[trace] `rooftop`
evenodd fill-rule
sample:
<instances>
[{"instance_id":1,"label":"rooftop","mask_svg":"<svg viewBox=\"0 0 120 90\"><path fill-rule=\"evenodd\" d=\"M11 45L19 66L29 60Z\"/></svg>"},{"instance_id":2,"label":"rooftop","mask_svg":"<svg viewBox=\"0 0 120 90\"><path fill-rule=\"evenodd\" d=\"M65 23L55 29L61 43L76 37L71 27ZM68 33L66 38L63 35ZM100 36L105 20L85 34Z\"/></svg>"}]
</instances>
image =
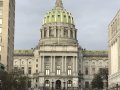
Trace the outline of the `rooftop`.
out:
<instances>
[{"instance_id":1,"label":"rooftop","mask_svg":"<svg viewBox=\"0 0 120 90\"><path fill-rule=\"evenodd\" d=\"M23 56L21 55L26 56L33 56L34 54L33 55L33 50L14 50L14 56Z\"/></svg>"},{"instance_id":2,"label":"rooftop","mask_svg":"<svg viewBox=\"0 0 120 90\"><path fill-rule=\"evenodd\" d=\"M96 50L83 50L83 56L86 57L108 57L108 51L106 50L98 50L100 51Z\"/></svg>"}]
</instances>

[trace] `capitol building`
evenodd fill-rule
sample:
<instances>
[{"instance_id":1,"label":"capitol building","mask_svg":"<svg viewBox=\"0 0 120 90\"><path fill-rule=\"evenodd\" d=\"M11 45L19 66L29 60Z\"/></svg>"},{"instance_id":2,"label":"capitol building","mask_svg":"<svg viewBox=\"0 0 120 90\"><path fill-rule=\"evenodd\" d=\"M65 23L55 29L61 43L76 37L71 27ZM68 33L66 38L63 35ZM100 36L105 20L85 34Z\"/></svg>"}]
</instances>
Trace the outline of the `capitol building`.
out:
<instances>
[{"instance_id":1,"label":"capitol building","mask_svg":"<svg viewBox=\"0 0 120 90\"><path fill-rule=\"evenodd\" d=\"M108 58L108 53L107 51L87 50L83 49L79 44L77 38L77 30L74 23L74 20L71 13L66 10L63 6L63 4L61 0L56 0L55 7L47 13L43 19L43 24L41 27L40 31L41 37L36 47L30 50L15 50L14 53L14 62L13 60L14 69L18 68L24 71L22 73L30 77L31 88L35 88L40 89L38 88L44 87L60 89L65 89L74 87L75 88L81 88L84 90L90 90L87 88L91 88L91 82L95 74L102 68L108 68L109 61Z\"/></svg>"}]
</instances>

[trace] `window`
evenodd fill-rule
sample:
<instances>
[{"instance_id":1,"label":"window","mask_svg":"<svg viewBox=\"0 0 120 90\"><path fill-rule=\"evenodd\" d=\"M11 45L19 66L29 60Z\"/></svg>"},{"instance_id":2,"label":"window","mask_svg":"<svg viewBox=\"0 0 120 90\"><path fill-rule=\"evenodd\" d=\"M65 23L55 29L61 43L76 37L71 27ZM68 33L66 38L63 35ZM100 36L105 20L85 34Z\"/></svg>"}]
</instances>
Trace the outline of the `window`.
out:
<instances>
[{"instance_id":1,"label":"window","mask_svg":"<svg viewBox=\"0 0 120 90\"><path fill-rule=\"evenodd\" d=\"M0 33L2 33L2 28L0 28Z\"/></svg>"},{"instance_id":2,"label":"window","mask_svg":"<svg viewBox=\"0 0 120 90\"><path fill-rule=\"evenodd\" d=\"M36 73L38 73L38 70L36 70Z\"/></svg>"},{"instance_id":3,"label":"window","mask_svg":"<svg viewBox=\"0 0 120 90\"><path fill-rule=\"evenodd\" d=\"M60 15L57 16L60 17Z\"/></svg>"},{"instance_id":4,"label":"window","mask_svg":"<svg viewBox=\"0 0 120 90\"><path fill-rule=\"evenodd\" d=\"M28 70L28 74L31 74L31 67L29 67Z\"/></svg>"},{"instance_id":5,"label":"window","mask_svg":"<svg viewBox=\"0 0 120 90\"><path fill-rule=\"evenodd\" d=\"M0 1L0 7L3 7L3 1Z\"/></svg>"},{"instance_id":6,"label":"window","mask_svg":"<svg viewBox=\"0 0 120 90\"><path fill-rule=\"evenodd\" d=\"M66 18L66 15L64 15L64 18Z\"/></svg>"},{"instance_id":7,"label":"window","mask_svg":"<svg viewBox=\"0 0 120 90\"><path fill-rule=\"evenodd\" d=\"M60 69L60 66L57 66L58 69Z\"/></svg>"},{"instance_id":8,"label":"window","mask_svg":"<svg viewBox=\"0 0 120 90\"><path fill-rule=\"evenodd\" d=\"M20 68L22 69L22 74L24 74L24 67Z\"/></svg>"},{"instance_id":9,"label":"window","mask_svg":"<svg viewBox=\"0 0 120 90\"><path fill-rule=\"evenodd\" d=\"M0 37L0 44L2 41L2 37Z\"/></svg>"},{"instance_id":10,"label":"window","mask_svg":"<svg viewBox=\"0 0 120 90\"><path fill-rule=\"evenodd\" d=\"M36 82L38 82L38 79L36 79Z\"/></svg>"},{"instance_id":11,"label":"window","mask_svg":"<svg viewBox=\"0 0 120 90\"><path fill-rule=\"evenodd\" d=\"M60 75L60 70L57 70L57 75Z\"/></svg>"},{"instance_id":12,"label":"window","mask_svg":"<svg viewBox=\"0 0 120 90\"><path fill-rule=\"evenodd\" d=\"M36 64L36 67L38 67L38 64Z\"/></svg>"},{"instance_id":13,"label":"window","mask_svg":"<svg viewBox=\"0 0 120 90\"><path fill-rule=\"evenodd\" d=\"M0 24L2 24L2 19L0 19Z\"/></svg>"},{"instance_id":14,"label":"window","mask_svg":"<svg viewBox=\"0 0 120 90\"><path fill-rule=\"evenodd\" d=\"M89 88L89 82L85 82L85 88Z\"/></svg>"},{"instance_id":15,"label":"window","mask_svg":"<svg viewBox=\"0 0 120 90\"><path fill-rule=\"evenodd\" d=\"M88 75L88 68L86 68L85 71L85 75Z\"/></svg>"},{"instance_id":16,"label":"window","mask_svg":"<svg viewBox=\"0 0 120 90\"><path fill-rule=\"evenodd\" d=\"M70 15L69 18L70 20Z\"/></svg>"},{"instance_id":17,"label":"window","mask_svg":"<svg viewBox=\"0 0 120 90\"><path fill-rule=\"evenodd\" d=\"M92 74L95 74L95 68L92 68Z\"/></svg>"},{"instance_id":18,"label":"window","mask_svg":"<svg viewBox=\"0 0 120 90\"><path fill-rule=\"evenodd\" d=\"M48 80L45 81L45 86L48 87L50 86L50 81Z\"/></svg>"},{"instance_id":19,"label":"window","mask_svg":"<svg viewBox=\"0 0 120 90\"><path fill-rule=\"evenodd\" d=\"M71 66L68 66L69 69L71 69Z\"/></svg>"},{"instance_id":20,"label":"window","mask_svg":"<svg viewBox=\"0 0 120 90\"><path fill-rule=\"evenodd\" d=\"M44 37L47 37L47 30L48 29L44 28Z\"/></svg>"},{"instance_id":21,"label":"window","mask_svg":"<svg viewBox=\"0 0 120 90\"><path fill-rule=\"evenodd\" d=\"M0 47L0 52L1 50L1 45Z\"/></svg>"},{"instance_id":22,"label":"window","mask_svg":"<svg viewBox=\"0 0 120 90\"><path fill-rule=\"evenodd\" d=\"M70 30L70 37L73 38L73 32L74 31Z\"/></svg>"},{"instance_id":23,"label":"window","mask_svg":"<svg viewBox=\"0 0 120 90\"><path fill-rule=\"evenodd\" d=\"M36 62L38 62L38 59L36 59Z\"/></svg>"},{"instance_id":24,"label":"window","mask_svg":"<svg viewBox=\"0 0 120 90\"><path fill-rule=\"evenodd\" d=\"M68 28L66 26L64 29L64 37L68 37Z\"/></svg>"},{"instance_id":25,"label":"window","mask_svg":"<svg viewBox=\"0 0 120 90\"><path fill-rule=\"evenodd\" d=\"M48 70L46 70L46 75L49 75L50 71Z\"/></svg>"},{"instance_id":26,"label":"window","mask_svg":"<svg viewBox=\"0 0 120 90\"><path fill-rule=\"evenodd\" d=\"M54 15L51 16L54 18Z\"/></svg>"},{"instance_id":27,"label":"window","mask_svg":"<svg viewBox=\"0 0 120 90\"><path fill-rule=\"evenodd\" d=\"M71 75L71 70L68 70L68 75Z\"/></svg>"},{"instance_id":28,"label":"window","mask_svg":"<svg viewBox=\"0 0 120 90\"><path fill-rule=\"evenodd\" d=\"M29 61L29 64L31 64L31 61Z\"/></svg>"},{"instance_id":29,"label":"window","mask_svg":"<svg viewBox=\"0 0 120 90\"><path fill-rule=\"evenodd\" d=\"M51 27L49 27L49 35L50 37L54 37L54 29L53 31Z\"/></svg>"},{"instance_id":30,"label":"window","mask_svg":"<svg viewBox=\"0 0 120 90\"><path fill-rule=\"evenodd\" d=\"M68 87L72 87L72 81L70 79L67 83Z\"/></svg>"}]
</instances>

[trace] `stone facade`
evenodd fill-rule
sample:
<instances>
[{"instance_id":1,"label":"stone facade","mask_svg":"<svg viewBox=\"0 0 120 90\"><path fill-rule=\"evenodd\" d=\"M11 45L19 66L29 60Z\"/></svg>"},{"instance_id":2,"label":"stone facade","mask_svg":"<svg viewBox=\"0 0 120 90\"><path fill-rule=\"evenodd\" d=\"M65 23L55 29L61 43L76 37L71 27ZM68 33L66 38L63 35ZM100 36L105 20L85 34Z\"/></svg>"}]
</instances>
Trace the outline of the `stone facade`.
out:
<instances>
[{"instance_id":1,"label":"stone facade","mask_svg":"<svg viewBox=\"0 0 120 90\"><path fill-rule=\"evenodd\" d=\"M38 54L36 50L15 50L14 55L14 68L18 68L23 70L25 75L29 75L27 76L31 77L31 82L32 88L38 88L42 86L43 86L45 80L49 80L50 84L46 84L51 87L53 82L54 88L55 86L55 81L60 80L62 81L61 86L64 86L64 81L65 83L65 87L68 88L68 86L72 86L69 84L67 84L67 81L71 80L71 81L75 80L72 75L78 74L71 71L69 70L79 69L78 70L83 74L83 78L80 83L79 81L78 83L79 87L83 89L84 90L86 87L86 89L91 88L91 82L94 76L94 74L97 74L99 70L99 69L104 68L108 68L109 61L108 58L108 52L106 51L93 51L95 50L90 51L86 50L80 53L78 60L79 60L78 67L74 66L74 69L73 68L71 64L76 63L69 59L69 63L67 60L67 58L71 58L67 56L73 56L73 53L69 53L69 55L67 53L63 52L60 54L61 53L57 53L51 52L52 53L47 53L47 55L51 55L51 57L47 57L47 62L44 56L44 65L42 62L43 62L43 58L42 60L40 60L40 56L36 55L35 57L34 52ZM63 57L61 61L60 58L61 57L57 58L57 56L60 56L62 53ZM59 74L59 70L58 72L57 69L60 70L60 75L57 75L57 71ZM67 65L67 67L65 69L65 62ZM54 60L57 60L57 62L54 62ZM63 56L66 55L67 57ZM65 71L66 70L66 73L64 73ZM47 66L44 66L45 64ZM73 82L72 85L73 87ZM71 72L71 76L70 74ZM43 68L44 67L44 70ZM53 71L55 72L52 72Z\"/></svg>"},{"instance_id":2,"label":"stone facade","mask_svg":"<svg viewBox=\"0 0 120 90\"><path fill-rule=\"evenodd\" d=\"M109 77L109 88L114 87L120 82L120 69L119 71L120 67L120 9L117 14L114 18L109 25L109 31L108 29L109 35L109 42L108 40L109 44L109 52L110 66L109 65L110 69L109 72L110 70Z\"/></svg>"},{"instance_id":3,"label":"stone facade","mask_svg":"<svg viewBox=\"0 0 120 90\"><path fill-rule=\"evenodd\" d=\"M81 63L82 66L83 80L82 84L83 82L83 88L91 88L91 83L94 77L94 75L98 73L100 69L105 68L109 69L108 68L109 63L108 56L108 52L106 51L98 51L92 50L90 51L87 50L83 51L82 65Z\"/></svg>"},{"instance_id":4,"label":"stone facade","mask_svg":"<svg viewBox=\"0 0 120 90\"><path fill-rule=\"evenodd\" d=\"M5 65L6 70L10 72L13 68L13 63L11 62L13 62L14 46L14 32L15 16L15 0L0 0L0 62Z\"/></svg>"}]
</instances>

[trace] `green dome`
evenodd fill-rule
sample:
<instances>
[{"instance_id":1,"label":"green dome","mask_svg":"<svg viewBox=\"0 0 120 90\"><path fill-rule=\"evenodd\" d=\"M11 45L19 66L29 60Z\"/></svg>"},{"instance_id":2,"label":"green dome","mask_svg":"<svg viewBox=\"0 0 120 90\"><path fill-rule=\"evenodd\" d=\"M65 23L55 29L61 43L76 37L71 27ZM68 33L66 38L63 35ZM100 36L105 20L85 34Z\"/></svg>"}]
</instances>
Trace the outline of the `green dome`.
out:
<instances>
[{"instance_id":1,"label":"green dome","mask_svg":"<svg viewBox=\"0 0 120 90\"><path fill-rule=\"evenodd\" d=\"M73 18L71 14L72 13L70 13L63 8L62 6L63 5L59 3L61 2L55 2L59 4L57 5L56 3L56 7L47 13L47 15L45 15L43 22L43 24L54 23L63 23L74 24ZM60 7L60 5L61 5L61 6Z\"/></svg>"}]
</instances>

